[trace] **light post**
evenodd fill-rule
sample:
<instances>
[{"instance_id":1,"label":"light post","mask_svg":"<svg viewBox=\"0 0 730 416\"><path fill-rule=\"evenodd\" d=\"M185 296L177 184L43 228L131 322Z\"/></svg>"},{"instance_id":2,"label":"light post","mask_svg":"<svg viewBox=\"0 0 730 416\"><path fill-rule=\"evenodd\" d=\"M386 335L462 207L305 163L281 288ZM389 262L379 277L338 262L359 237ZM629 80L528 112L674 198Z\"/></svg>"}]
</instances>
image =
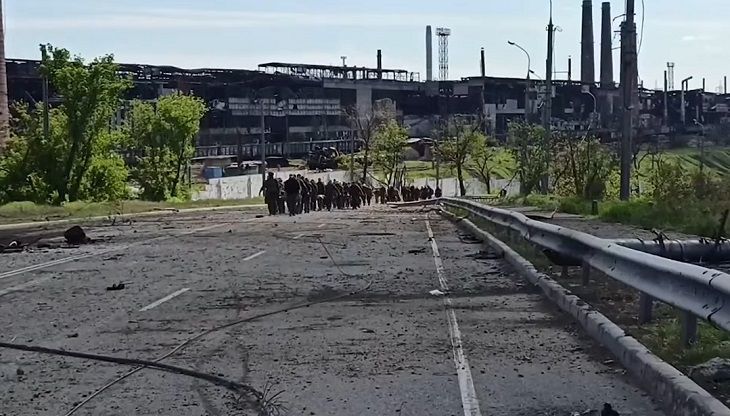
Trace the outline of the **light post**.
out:
<instances>
[{"instance_id":1,"label":"light post","mask_svg":"<svg viewBox=\"0 0 730 416\"><path fill-rule=\"evenodd\" d=\"M688 89L688 85L689 81L694 77L690 76L681 81L681 119L683 127L685 126L686 120L685 96L685 91L689 90Z\"/></svg>"},{"instance_id":2,"label":"light post","mask_svg":"<svg viewBox=\"0 0 730 416\"><path fill-rule=\"evenodd\" d=\"M590 115L589 125L588 128L588 132L590 132L592 125L594 121L597 117L597 100L594 94L590 91L590 87L588 85L584 85L582 88L582 93L588 95L592 98L594 106L592 111Z\"/></svg>"},{"instance_id":3,"label":"light post","mask_svg":"<svg viewBox=\"0 0 730 416\"><path fill-rule=\"evenodd\" d=\"M699 126L701 128L700 141L700 173L703 173L704 169L704 160L705 156L704 141L704 124L699 122L696 118L693 121L695 125Z\"/></svg>"},{"instance_id":4,"label":"light post","mask_svg":"<svg viewBox=\"0 0 730 416\"><path fill-rule=\"evenodd\" d=\"M524 52L527 58L527 62L528 62L526 79L525 94L525 120L529 122L529 111L528 113L529 105L529 101L530 79L530 73L532 72L531 67L531 58L529 53L523 47L516 43L508 40L508 44L517 48L518 48Z\"/></svg>"}]
</instances>

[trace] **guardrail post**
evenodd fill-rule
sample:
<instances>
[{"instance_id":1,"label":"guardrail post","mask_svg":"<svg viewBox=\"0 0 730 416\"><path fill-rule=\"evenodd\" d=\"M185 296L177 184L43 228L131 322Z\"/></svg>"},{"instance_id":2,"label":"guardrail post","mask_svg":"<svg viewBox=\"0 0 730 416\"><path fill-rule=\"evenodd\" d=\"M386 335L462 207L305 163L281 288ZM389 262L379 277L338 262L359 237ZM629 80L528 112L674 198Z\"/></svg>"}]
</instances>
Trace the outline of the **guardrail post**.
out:
<instances>
[{"instance_id":1,"label":"guardrail post","mask_svg":"<svg viewBox=\"0 0 730 416\"><path fill-rule=\"evenodd\" d=\"M641 292L639 302L639 324L644 324L648 323L652 320L653 304L653 298L649 295L647 293Z\"/></svg>"},{"instance_id":2,"label":"guardrail post","mask_svg":"<svg viewBox=\"0 0 730 416\"><path fill-rule=\"evenodd\" d=\"M588 286L590 282L590 276L591 266L586 262L584 262L581 267L582 271L582 285L584 286Z\"/></svg>"},{"instance_id":3,"label":"guardrail post","mask_svg":"<svg viewBox=\"0 0 730 416\"><path fill-rule=\"evenodd\" d=\"M684 310L681 314L681 330L682 342L684 346L689 347L693 346L697 341L697 319L694 315L689 312L684 312Z\"/></svg>"}]
</instances>

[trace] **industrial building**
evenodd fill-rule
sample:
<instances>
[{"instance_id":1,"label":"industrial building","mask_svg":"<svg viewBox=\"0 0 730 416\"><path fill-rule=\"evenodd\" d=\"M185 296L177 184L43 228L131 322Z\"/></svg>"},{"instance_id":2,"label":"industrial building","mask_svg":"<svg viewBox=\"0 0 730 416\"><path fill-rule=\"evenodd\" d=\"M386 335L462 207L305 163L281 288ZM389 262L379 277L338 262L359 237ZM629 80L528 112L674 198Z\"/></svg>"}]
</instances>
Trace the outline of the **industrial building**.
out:
<instances>
[{"instance_id":1,"label":"industrial building","mask_svg":"<svg viewBox=\"0 0 730 416\"><path fill-rule=\"evenodd\" d=\"M377 100L389 99L394 103L398 119L407 127L412 137L427 137L449 115L461 114L474 115L484 122L484 131L500 139L505 138L509 122L522 119L539 122L547 97L544 81L519 78L500 78L486 76L483 50L480 75L456 80L433 80L432 31L430 25L426 30L426 76L422 79L420 73L399 69L383 69L381 51L374 54L375 66L369 67L341 66L275 62L260 64L258 70L204 69L187 70L174 67L120 64L121 73L134 79L134 87L128 94L128 99L152 100L174 91L193 94L205 100L210 109L202 122L198 143L198 156L241 154L245 157L256 157L263 121L268 154L303 155L315 146L333 146L348 152L353 142L345 111L351 108L368 111ZM553 80L551 124L555 130L582 132L589 129L608 141L620 135L621 93L613 75L611 17L610 2L603 2L599 83L595 79L592 1L583 0L583 29L580 80L573 80L570 72L561 80ZM730 121L730 95L711 93L701 90L651 90L640 87L635 126L638 138L660 135L696 133ZM42 84L38 72L39 61L8 59L7 68L10 101L41 101ZM448 29L437 28L440 78L448 73ZM667 87L674 83L667 79Z\"/></svg>"}]
</instances>

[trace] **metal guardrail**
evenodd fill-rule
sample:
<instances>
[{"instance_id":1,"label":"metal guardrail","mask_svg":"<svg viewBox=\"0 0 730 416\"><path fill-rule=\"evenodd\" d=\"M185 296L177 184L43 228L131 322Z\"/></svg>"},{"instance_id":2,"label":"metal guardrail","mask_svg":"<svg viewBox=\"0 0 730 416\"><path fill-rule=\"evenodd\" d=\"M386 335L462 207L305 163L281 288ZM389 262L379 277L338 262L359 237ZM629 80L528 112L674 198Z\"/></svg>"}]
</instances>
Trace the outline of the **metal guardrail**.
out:
<instances>
[{"instance_id":1,"label":"metal guardrail","mask_svg":"<svg viewBox=\"0 0 730 416\"><path fill-rule=\"evenodd\" d=\"M448 207L460 209L498 226L514 231L527 241L537 246L581 261L585 273L592 268L616 280L641 292L640 320L647 321L651 318L651 307L653 298L682 310L683 338L686 343L690 344L696 341L696 318L698 317L726 330L730 330L730 275L719 271L656 256L625 247L611 240L607 240L574 230L530 219L524 215L513 211L488 206L464 199L442 198L437 201Z\"/></svg>"}]
</instances>

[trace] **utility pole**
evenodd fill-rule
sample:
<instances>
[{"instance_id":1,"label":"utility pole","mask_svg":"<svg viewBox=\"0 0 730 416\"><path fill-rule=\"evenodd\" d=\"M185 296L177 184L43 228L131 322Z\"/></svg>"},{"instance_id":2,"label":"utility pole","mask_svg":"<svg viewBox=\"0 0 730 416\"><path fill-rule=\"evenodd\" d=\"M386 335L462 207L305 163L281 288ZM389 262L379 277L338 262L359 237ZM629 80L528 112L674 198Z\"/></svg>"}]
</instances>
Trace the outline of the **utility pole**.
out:
<instances>
[{"instance_id":1,"label":"utility pole","mask_svg":"<svg viewBox=\"0 0 730 416\"><path fill-rule=\"evenodd\" d=\"M620 200L629 200L631 195L631 181L633 130L633 119L637 101L637 50L637 39L635 19L635 0L626 0L626 6L625 19L621 27L621 84L623 105L622 110L622 133L620 161L621 168L620 189Z\"/></svg>"},{"instance_id":2,"label":"utility pole","mask_svg":"<svg viewBox=\"0 0 730 416\"><path fill-rule=\"evenodd\" d=\"M42 88L43 110L43 131L45 140L48 141L50 140L50 130L49 111L50 113L49 104L49 83L47 74L42 75ZM42 64L45 64L48 58L48 54L46 45L41 44L40 48L42 60Z\"/></svg>"},{"instance_id":3,"label":"utility pole","mask_svg":"<svg viewBox=\"0 0 730 416\"><path fill-rule=\"evenodd\" d=\"M6 65L5 50L5 37L4 20L2 6L2 2L0 2L0 154L3 151L5 144L10 135L10 129L9 122L10 118L8 102L8 91Z\"/></svg>"},{"instance_id":4,"label":"utility pole","mask_svg":"<svg viewBox=\"0 0 730 416\"><path fill-rule=\"evenodd\" d=\"M265 128L265 124L264 103L263 98L259 97L260 108L261 112L260 123L261 123L260 144L260 148L262 168L262 180L265 181L266 179L266 151Z\"/></svg>"},{"instance_id":5,"label":"utility pole","mask_svg":"<svg viewBox=\"0 0 730 416\"><path fill-rule=\"evenodd\" d=\"M552 13L552 0L550 0L550 17L547 29L548 33L547 44L546 74L545 75L545 101L543 119L543 126L548 136L548 140L552 140L551 133L552 105L552 90L553 68L553 63L554 33L555 29L553 24ZM541 186L543 193L548 193L549 179L546 173L541 180Z\"/></svg>"}]
</instances>

